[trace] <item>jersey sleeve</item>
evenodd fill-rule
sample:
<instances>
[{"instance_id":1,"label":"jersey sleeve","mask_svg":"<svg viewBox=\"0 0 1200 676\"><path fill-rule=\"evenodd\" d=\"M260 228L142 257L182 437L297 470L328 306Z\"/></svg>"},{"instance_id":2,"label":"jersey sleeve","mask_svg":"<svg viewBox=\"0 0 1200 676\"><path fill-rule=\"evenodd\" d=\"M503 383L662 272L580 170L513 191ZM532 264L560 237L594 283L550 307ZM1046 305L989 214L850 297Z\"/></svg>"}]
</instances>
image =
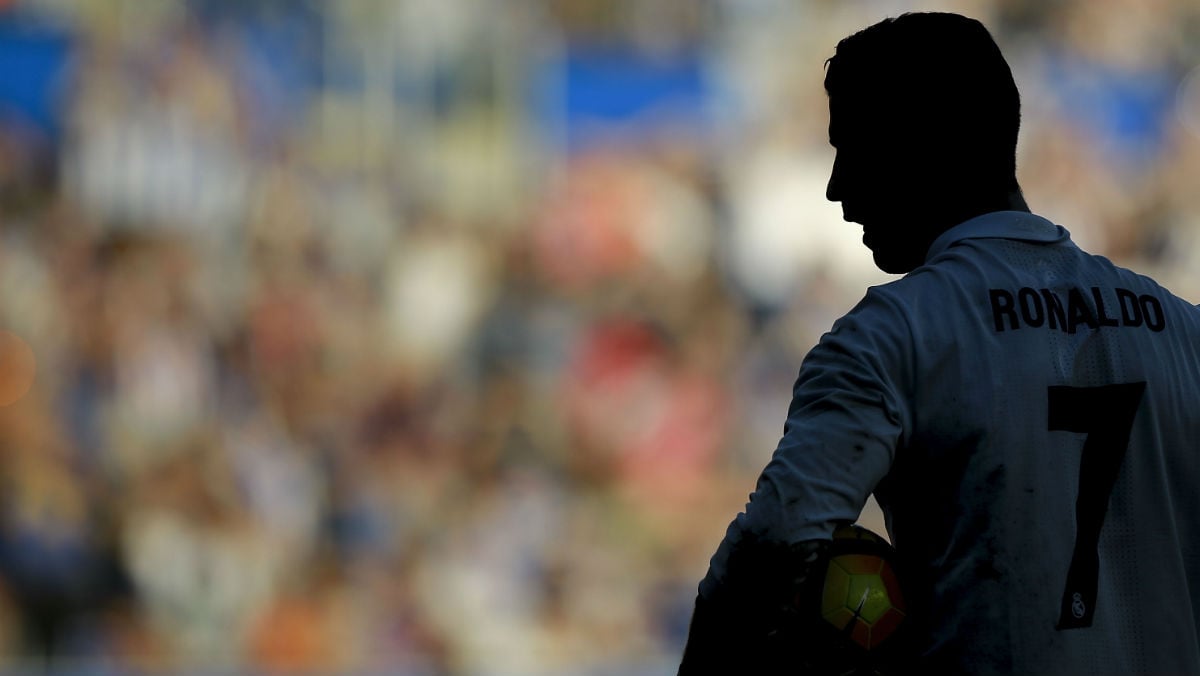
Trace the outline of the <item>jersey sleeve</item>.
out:
<instances>
[{"instance_id":1,"label":"jersey sleeve","mask_svg":"<svg viewBox=\"0 0 1200 676\"><path fill-rule=\"evenodd\" d=\"M810 540L828 540L838 522L856 520L872 491L888 472L910 419L903 391L912 369L913 335L901 303L883 287L874 287L854 309L838 321L804 359L795 385L782 438L760 477L746 507L730 525L700 587L700 596L709 597L725 584L731 557L739 557L738 550L765 543L777 547Z\"/></svg>"}]
</instances>

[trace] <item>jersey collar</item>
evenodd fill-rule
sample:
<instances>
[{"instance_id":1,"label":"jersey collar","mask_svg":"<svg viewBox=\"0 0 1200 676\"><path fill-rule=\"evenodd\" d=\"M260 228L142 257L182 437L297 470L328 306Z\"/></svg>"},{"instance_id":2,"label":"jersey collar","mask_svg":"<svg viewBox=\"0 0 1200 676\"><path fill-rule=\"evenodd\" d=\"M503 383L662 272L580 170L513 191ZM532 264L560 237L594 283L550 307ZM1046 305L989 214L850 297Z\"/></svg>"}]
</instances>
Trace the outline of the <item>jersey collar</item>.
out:
<instances>
[{"instance_id":1,"label":"jersey collar","mask_svg":"<svg viewBox=\"0 0 1200 676\"><path fill-rule=\"evenodd\" d=\"M937 237L929 248L925 260L929 261L961 240L981 238L996 238L1016 240L1029 242L1058 243L1070 240L1070 233L1064 228L1038 215L1021 211L997 211L978 216L952 227Z\"/></svg>"}]
</instances>

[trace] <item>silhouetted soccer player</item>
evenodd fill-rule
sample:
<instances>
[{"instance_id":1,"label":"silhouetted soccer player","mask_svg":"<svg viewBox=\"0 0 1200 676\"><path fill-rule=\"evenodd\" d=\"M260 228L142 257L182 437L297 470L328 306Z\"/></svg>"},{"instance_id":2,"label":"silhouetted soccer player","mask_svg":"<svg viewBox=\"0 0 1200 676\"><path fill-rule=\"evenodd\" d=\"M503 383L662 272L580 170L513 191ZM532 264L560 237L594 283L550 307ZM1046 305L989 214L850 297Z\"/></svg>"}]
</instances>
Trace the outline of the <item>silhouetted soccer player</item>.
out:
<instances>
[{"instance_id":1,"label":"silhouetted soccer player","mask_svg":"<svg viewBox=\"0 0 1200 676\"><path fill-rule=\"evenodd\" d=\"M841 41L826 66L831 142L837 152L826 196L842 205L845 220L859 223L878 267L905 277L868 290L860 303L834 325L802 363L781 440L743 513L733 520L701 584L680 674L793 673L798 667L819 660L824 646L804 627L816 617L812 590L834 525L855 519L873 491L885 513L913 620L907 642L917 673L1027 674L1200 673L1200 310L1148 279L1077 248L1064 228L1029 212L1014 175L1020 101L1010 68L981 23L958 15L921 13L885 20Z\"/></svg>"}]
</instances>

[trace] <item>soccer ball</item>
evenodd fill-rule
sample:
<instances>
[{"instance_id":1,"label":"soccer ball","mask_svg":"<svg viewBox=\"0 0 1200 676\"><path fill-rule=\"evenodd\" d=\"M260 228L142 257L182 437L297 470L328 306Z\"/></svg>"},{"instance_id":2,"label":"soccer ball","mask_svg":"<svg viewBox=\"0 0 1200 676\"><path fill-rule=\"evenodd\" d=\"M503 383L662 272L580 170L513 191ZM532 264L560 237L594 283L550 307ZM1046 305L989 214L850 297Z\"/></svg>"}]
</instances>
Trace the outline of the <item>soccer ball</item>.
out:
<instances>
[{"instance_id":1,"label":"soccer ball","mask_svg":"<svg viewBox=\"0 0 1200 676\"><path fill-rule=\"evenodd\" d=\"M821 618L855 646L869 653L876 653L902 626L906 617L906 608L897 577L893 568L894 550L889 543L878 535L858 525L844 525L834 531L821 596Z\"/></svg>"}]
</instances>

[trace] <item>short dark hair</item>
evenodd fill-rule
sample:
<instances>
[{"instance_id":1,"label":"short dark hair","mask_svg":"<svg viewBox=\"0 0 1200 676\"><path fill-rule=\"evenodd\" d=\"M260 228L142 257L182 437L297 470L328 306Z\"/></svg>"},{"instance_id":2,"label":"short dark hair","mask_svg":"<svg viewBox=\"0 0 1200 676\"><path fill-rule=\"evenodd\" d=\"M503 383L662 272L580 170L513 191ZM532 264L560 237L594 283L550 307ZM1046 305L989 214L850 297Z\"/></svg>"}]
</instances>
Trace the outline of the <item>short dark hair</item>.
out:
<instances>
[{"instance_id":1,"label":"short dark hair","mask_svg":"<svg viewBox=\"0 0 1200 676\"><path fill-rule=\"evenodd\" d=\"M924 147L947 158L965 162L987 180L1015 183L1017 137L1020 124L1020 97L1012 72L993 37L979 20L948 13L907 13L894 18L888 18L839 41L834 55L826 61L825 89L831 98L842 98L849 106L886 111L887 131L916 135Z\"/></svg>"}]
</instances>

